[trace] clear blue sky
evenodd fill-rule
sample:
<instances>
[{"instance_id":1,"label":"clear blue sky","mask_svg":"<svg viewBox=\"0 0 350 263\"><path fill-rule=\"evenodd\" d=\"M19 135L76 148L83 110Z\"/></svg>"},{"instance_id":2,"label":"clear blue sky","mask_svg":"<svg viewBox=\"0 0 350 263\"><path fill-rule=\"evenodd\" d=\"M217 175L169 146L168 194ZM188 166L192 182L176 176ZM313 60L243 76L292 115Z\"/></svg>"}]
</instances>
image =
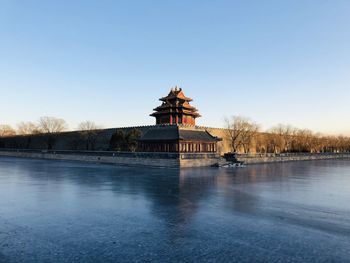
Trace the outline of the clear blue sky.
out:
<instances>
[{"instance_id":1,"label":"clear blue sky","mask_svg":"<svg viewBox=\"0 0 350 263\"><path fill-rule=\"evenodd\" d=\"M106 127L154 124L153 118L148 116L159 103L158 98L167 94L171 86L178 85L184 89L186 95L194 99L193 103L203 116L197 124L222 127L224 115L244 115L259 123L265 128L281 122L326 133L341 133L350 135L350 0L331 0L219 1L206 0L112 1L101 0L63 1L0 0L0 123L7 123L14 126L21 121L35 121L43 115L63 117L73 130L81 120L91 120Z\"/></svg>"}]
</instances>

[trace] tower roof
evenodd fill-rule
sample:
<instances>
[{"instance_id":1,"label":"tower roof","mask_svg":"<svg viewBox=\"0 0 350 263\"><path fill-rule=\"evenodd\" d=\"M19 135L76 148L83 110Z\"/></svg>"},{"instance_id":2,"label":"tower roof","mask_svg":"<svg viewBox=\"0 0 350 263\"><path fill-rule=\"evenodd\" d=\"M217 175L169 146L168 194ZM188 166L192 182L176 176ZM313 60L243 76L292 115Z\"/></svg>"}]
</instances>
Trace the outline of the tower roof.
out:
<instances>
[{"instance_id":1,"label":"tower roof","mask_svg":"<svg viewBox=\"0 0 350 263\"><path fill-rule=\"evenodd\" d=\"M190 98L185 96L181 88L180 88L176 87L171 89L168 95L159 99L162 103L161 105L155 108L153 113L149 115L156 118L156 124L182 124L195 125L195 119L201 116L196 108L189 104L193 100Z\"/></svg>"},{"instance_id":2,"label":"tower roof","mask_svg":"<svg viewBox=\"0 0 350 263\"><path fill-rule=\"evenodd\" d=\"M212 135L206 130L194 130L184 129L179 126L163 126L155 128L149 129L138 141L193 141L214 142L219 141L222 139Z\"/></svg>"},{"instance_id":3,"label":"tower roof","mask_svg":"<svg viewBox=\"0 0 350 263\"><path fill-rule=\"evenodd\" d=\"M177 86L174 87L176 88L172 88L167 96L165 97L160 98L159 100L163 101L167 101L177 99L189 102L193 100L192 99L188 97L185 96L182 90L182 89Z\"/></svg>"}]
</instances>

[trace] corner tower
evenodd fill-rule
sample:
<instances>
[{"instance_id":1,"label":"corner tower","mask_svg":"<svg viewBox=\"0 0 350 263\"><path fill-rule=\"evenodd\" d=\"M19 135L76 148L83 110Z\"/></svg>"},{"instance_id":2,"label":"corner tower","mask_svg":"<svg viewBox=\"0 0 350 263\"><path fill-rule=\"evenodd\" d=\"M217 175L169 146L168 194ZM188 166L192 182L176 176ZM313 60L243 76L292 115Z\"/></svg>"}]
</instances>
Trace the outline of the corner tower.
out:
<instances>
[{"instance_id":1,"label":"corner tower","mask_svg":"<svg viewBox=\"0 0 350 263\"><path fill-rule=\"evenodd\" d=\"M172 89L167 96L159 99L162 103L161 105L154 109L154 113L150 115L156 118L156 125L163 124L175 124L173 125L180 124L195 125L195 119L201 116L196 108L190 105L192 99L185 96L181 88L180 88L176 87Z\"/></svg>"}]
</instances>

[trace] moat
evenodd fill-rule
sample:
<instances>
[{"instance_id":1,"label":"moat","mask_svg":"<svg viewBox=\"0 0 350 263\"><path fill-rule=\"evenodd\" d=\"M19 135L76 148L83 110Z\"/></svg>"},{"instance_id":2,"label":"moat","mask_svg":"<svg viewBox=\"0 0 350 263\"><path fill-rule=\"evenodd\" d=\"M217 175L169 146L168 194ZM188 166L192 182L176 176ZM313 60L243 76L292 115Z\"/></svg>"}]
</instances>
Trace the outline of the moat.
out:
<instances>
[{"instance_id":1,"label":"moat","mask_svg":"<svg viewBox=\"0 0 350 263\"><path fill-rule=\"evenodd\" d=\"M133 168L75 162L0 157L0 262L185 262L350 262L350 160L326 160L254 165L239 169L198 168L170 169Z\"/></svg>"}]
</instances>

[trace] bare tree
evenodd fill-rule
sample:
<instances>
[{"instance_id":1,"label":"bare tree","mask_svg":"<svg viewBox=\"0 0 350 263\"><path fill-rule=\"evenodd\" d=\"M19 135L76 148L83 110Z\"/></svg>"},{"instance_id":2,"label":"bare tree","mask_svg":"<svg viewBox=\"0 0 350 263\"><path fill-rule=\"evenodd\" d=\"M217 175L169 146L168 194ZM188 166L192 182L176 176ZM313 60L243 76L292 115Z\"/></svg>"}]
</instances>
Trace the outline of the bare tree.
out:
<instances>
[{"instance_id":1,"label":"bare tree","mask_svg":"<svg viewBox=\"0 0 350 263\"><path fill-rule=\"evenodd\" d=\"M262 154L267 153L268 149L268 138L266 133L258 132L255 138L255 144L256 152Z\"/></svg>"},{"instance_id":2,"label":"bare tree","mask_svg":"<svg viewBox=\"0 0 350 263\"><path fill-rule=\"evenodd\" d=\"M279 139L275 134L270 131L269 130L266 134L266 139L267 145L266 150L267 148L267 152L272 153L278 153L280 151L280 147L281 143Z\"/></svg>"},{"instance_id":3,"label":"bare tree","mask_svg":"<svg viewBox=\"0 0 350 263\"><path fill-rule=\"evenodd\" d=\"M310 130L306 129L302 129L294 128L289 125L284 125L280 124L268 130L265 137L259 135L258 143L260 148L261 148L265 138L268 152L276 153L283 152L307 152L311 153L334 152L350 152L350 138L343 136L325 136L319 133L315 133Z\"/></svg>"},{"instance_id":4,"label":"bare tree","mask_svg":"<svg viewBox=\"0 0 350 263\"><path fill-rule=\"evenodd\" d=\"M237 152L237 148L239 147L239 138L241 134L241 130L237 127L241 126L239 125L242 121L242 118L238 116L233 116L230 118L225 118L225 127L227 130L227 134L229 138L231 146L231 148L233 152Z\"/></svg>"},{"instance_id":5,"label":"bare tree","mask_svg":"<svg viewBox=\"0 0 350 263\"><path fill-rule=\"evenodd\" d=\"M93 122L91 121L83 121L85 122L81 122L78 126L78 130L81 131L87 131L100 129L100 127Z\"/></svg>"},{"instance_id":6,"label":"bare tree","mask_svg":"<svg viewBox=\"0 0 350 263\"><path fill-rule=\"evenodd\" d=\"M312 131L307 129L300 129L296 131L296 134L295 139L297 143L297 148L298 152L312 152L312 139L314 136Z\"/></svg>"},{"instance_id":7,"label":"bare tree","mask_svg":"<svg viewBox=\"0 0 350 263\"><path fill-rule=\"evenodd\" d=\"M322 134L318 133L317 133L312 136L311 141L312 152L316 153L320 153L323 152L324 142L324 140Z\"/></svg>"},{"instance_id":8,"label":"bare tree","mask_svg":"<svg viewBox=\"0 0 350 263\"><path fill-rule=\"evenodd\" d=\"M233 152L237 152L242 147L245 153L250 152L250 146L253 139L256 135L258 133L259 127L258 125L247 118L239 116L233 116L230 118L226 118L225 123L227 131L227 134L230 140L231 146Z\"/></svg>"},{"instance_id":9,"label":"bare tree","mask_svg":"<svg viewBox=\"0 0 350 263\"><path fill-rule=\"evenodd\" d=\"M0 125L0 137L3 137L12 136L16 135L16 131L9 125L3 124L5 125Z\"/></svg>"},{"instance_id":10,"label":"bare tree","mask_svg":"<svg viewBox=\"0 0 350 263\"><path fill-rule=\"evenodd\" d=\"M66 130L67 126L66 122L62 119L54 117L50 117L44 116L46 117L40 117L38 126L43 133L45 134L44 138L45 142L46 143L49 150L53 148L55 141L55 134Z\"/></svg>"},{"instance_id":11,"label":"bare tree","mask_svg":"<svg viewBox=\"0 0 350 263\"><path fill-rule=\"evenodd\" d=\"M241 134L241 144L245 153L249 153L251 149L251 146L253 141L256 137L259 130L259 126L255 123L251 121L247 121L245 124L243 131Z\"/></svg>"},{"instance_id":12,"label":"bare tree","mask_svg":"<svg viewBox=\"0 0 350 263\"><path fill-rule=\"evenodd\" d=\"M39 119L39 123L38 126L42 131L42 132L51 134L61 132L66 130L68 126L67 127L67 123L64 120L59 118L53 117L44 116Z\"/></svg>"},{"instance_id":13,"label":"bare tree","mask_svg":"<svg viewBox=\"0 0 350 263\"><path fill-rule=\"evenodd\" d=\"M291 149L293 138L292 134L295 129L292 126L288 125L278 124L278 125L272 128L268 131L270 134L270 142L274 144L274 151L275 153L280 152L289 152Z\"/></svg>"},{"instance_id":14,"label":"bare tree","mask_svg":"<svg viewBox=\"0 0 350 263\"><path fill-rule=\"evenodd\" d=\"M95 122L89 121L83 121L85 122L81 122L78 126L78 129L80 132L81 137L85 143L86 147L86 150L94 150L96 141L97 140L98 130L101 128L94 123Z\"/></svg>"},{"instance_id":15,"label":"bare tree","mask_svg":"<svg viewBox=\"0 0 350 263\"><path fill-rule=\"evenodd\" d=\"M37 134L41 132L40 129L37 124L36 124L32 122L22 122L17 125L17 134L22 135L26 135Z\"/></svg>"}]
</instances>

